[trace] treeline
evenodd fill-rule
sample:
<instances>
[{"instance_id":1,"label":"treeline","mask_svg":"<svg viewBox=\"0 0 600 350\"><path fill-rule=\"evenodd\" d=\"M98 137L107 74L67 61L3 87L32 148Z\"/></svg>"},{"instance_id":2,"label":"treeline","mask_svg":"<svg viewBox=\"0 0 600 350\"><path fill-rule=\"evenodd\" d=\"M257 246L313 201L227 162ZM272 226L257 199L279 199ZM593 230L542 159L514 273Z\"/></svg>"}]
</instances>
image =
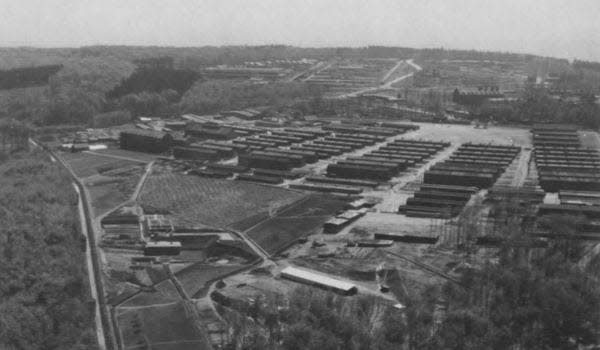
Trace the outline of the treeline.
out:
<instances>
[{"instance_id":1,"label":"treeline","mask_svg":"<svg viewBox=\"0 0 600 350\"><path fill-rule=\"evenodd\" d=\"M596 129L600 127L600 106L595 103L595 97L593 93L589 92L583 92L579 94L577 103L568 99L562 99L553 97L547 89L530 86L525 89L520 99L514 103L497 105L492 103L485 102L473 109L474 114L485 120L490 119L502 123L547 123L576 124L587 128Z\"/></svg>"},{"instance_id":2,"label":"treeline","mask_svg":"<svg viewBox=\"0 0 600 350\"><path fill-rule=\"evenodd\" d=\"M160 68L160 67L173 69L174 65L174 58L167 56L163 56L161 57L153 57L137 59L133 60L133 63L140 67L147 67Z\"/></svg>"},{"instance_id":3,"label":"treeline","mask_svg":"<svg viewBox=\"0 0 600 350\"><path fill-rule=\"evenodd\" d=\"M117 110L115 111L98 114L93 116L93 128L104 128L121 125L132 122L132 116L129 111L121 110Z\"/></svg>"},{"instance_id":4,"label":"treeline","mask_svg":"<svg viewBox=\"0 0 600 350\"><path fill-rule=\"evenodd\" d=\"M579 60L574 60L573 65L574 68L579 69L587 69L592 70L598 72L600 72L600 62L594 62Z\"/></svg>"},{"instance_id":5,"label":"treeline","mask_svg":"<svg viewBox=\"0 0 600 350\"><path fill-rule=\"evenodd\" d=\"M94 303L90 296L85 267L85 241L79 229L77 214L77 198L72 186L63 170L48 160L46 155L38 151L30 153L19 153L0 163L0 222L0 334L0 348L17 350L46 349L96 349L97 345L94 327Z\"/></svg>"},{"instance_id":6,"label":"treeline","mask_svg":"<svg viewBox=\"0 0 600 350\"><path fill-rule=\"evenodd\" d=\"M540 254L539 249L531 248L531 237L522 231L518 224L509 222L501 234L505 241L500 250L497 263L486 263L480 268L466 268L461 279L463 287L452 284L445 285L441 294L445 315L432 340L432 349L551 349L579 349L597 344L600 330L600 289L598 263L599 256L587 257L584 243L570 238L550 240L548 247ZM551 216L544 219L552 223L552 232L563 234L576 231L577 218L568 216Z\"/></svg>"},{"instance_id":7,"label":"treeline","mask_svg":"<svg viewBox=\"0 0 600 350\"><path fill-rule=\"evenodd\" d=\"M130 93L117 100L109 102L114 106L124 111L128 111L131 115L136 117L141 116L167 116L177 114L179 113L179 106L177 102L181 99L181 95L175 90L170 89L159 92L152 92Z\"/></svg>"},{"instance_id":8,"label":"treeline","mask_svg":"<svg viewBox=\"0 0 600 350\"><path fill-rule=\"evenodd\" d=\"M235 313L226 315L232 330L232 349L261 350L350 350L354 349L385 350L393 350L400 349L406 335L406 329L402 311L392 307L389 303L372 296L360 296L356 298L348 298L324 291L307 288L299 288L292 292L286 307L273 298L257 298L246 312L246 315Z\"/></svg>"},{"instance_id":9,"label":"treeline","mask_svg":"<svg viewBox=\"0 0 600 350\"><path fill-rule=\"evenodd\" d=\"M420 49L416 48L385 46L345 47L305 48L284 45L263 45L261 46L226 46L218 47L210 46L194 48L144 47L110 46L92 46L79 49L80 54L95 56L107 54L128 59L132 61L154 57L167 56L173 57L176 67L195 70L214 65L225 64L234 65L249 61L279 60L308 58L321 59L329 59L337 57L380 58L397 58L412 57L420 59L483 60L488 60L514 62L520 61L527 62L539 56L513 53L470 50L458 50L439 48Z\"/></svg>"},{"instance_id":10,"label":"treeline","mask_svg":"<svg viewBox=\"0 0 600 350\"><path fill-rule=\"evenodd\" d=\"M18 151L29 149L29 138L32 133L32 129L27 125L13 119L0 120L0 151L9 154Z\"/></svg>"},{"instance_id":11,"label":"treeline","mask_svg":"<svg viewBox=\"0 0 600 350\"><path fill-rule=\"evenodd\" d=\"M77 49L30 49L26 48L0 49L3 60L0 67L10 69L18 66L63 65L62 69L51 76L46 87L35 87L0 91L0 118L7 116L29 121L37 125L61 125L68 124L91 125L95 115L118 110L127 110L134 116L156 114L161 115L182 112L213 112L220 108L229 109L273 103L279 105L300 99L311 99L319 93L294 83L278 83L271 85L253 85L225 82L221 85L195 81L198 77L189 71L199 71L207 67L222 64L234 65L249 61L279 60L304 58L327 59L338 57L371 58L386 57L413 57L417 59L482 59L531 62L542 59L537 56L491 52L373 46L360 48L303 48L281 45L239 46L184 48L162 47L93 46ZM583 75L573 68L563 80L565 86L600 86L600 79L591 76L587 68ZM552 60L552 67L559 66L558 60ZM206 91L212 85L217 91ZM231 87L235 91L223 91ZM136 72L136 64L141 66Z\"/></svg>"},{"instance_id":12,"label":"treeline","mask_svg":"<svg viewBox=\"0 0 600 350\"><path fill-rule=\"evenodd\" d=\"M163 67L143 67L136 70L133 74L107 93L107 98L119 98L128 94L144 92L160 92L166 90L173 90L181 94L188 90L200 76L199 73L189 70L180 70Z\"/></svg>"},{"instance_id":13,"label":"treeline","mask_svg":"<svg viewBox=\"0 0 600 350\"><path fill-rule=\"evenodd\" d=\"M304 48L285 45L262 45L258 46L212 46L181 48L175 47L135 46L89 46L76 49L44 49L22 48L0 49L0 54L3 58L0 68L8 69L28 65L43 65L72 59L76 60L94 58L116 58L123 61L134 62L141 62L158 57L172 57L174 68L198 70L210 66L222 64L236 65L248 61L278 60L307 58L326 59L337 57L390 58L401 58L410 57L420 59L457 59L490 60L511 62L522 61L526 62L543 58L535 55L471 50L457 50L438 48L419 49L415 48L386 46L370 46L354 48L342 47L316 48ZM567 60L549 59L555 62Z\"/></svg>"},{"instance_id":14,"label":"treeline","mask_svg":"<svg viewBox=\"0 0 600 350\"><path fill-rule=\"evenodd\" d=\"M110 111L107 105L106 93L112 89L133 72L136 67L130 62L124 61L114 57L84 57L70 60L61 71L50 79L50 83L46 92L46 102L35 112L34 121L39 125L47 125L68 124L91 125L94 115Z\"/></svg>"},{"instance_id":15,"label":"treeline","mask_svg":"<svg viewBox=\"0 0 600 350\"><path fill-rule=\"evenodd\" d=\"M573 65L572 69L566 70L558 75L559 79L556 83L556 89L568 91L589 91L596 94L600 93L600 69L592 68L589 67L594 65L593 63L586 67Z\"/></svg>"},{"instance_id":16,"label":"treeline","mask_svg":"<svg viewBox=\"0 0 600 350\"><path fill-rule=\"evenodd\" d=\"M46 65L44 66L17 68L6 70L0 70L0 89L5 89L24 88L34 86L44 85L48 83L49 78L64 67L61 65Z\"/></svg>"}]
</instances>

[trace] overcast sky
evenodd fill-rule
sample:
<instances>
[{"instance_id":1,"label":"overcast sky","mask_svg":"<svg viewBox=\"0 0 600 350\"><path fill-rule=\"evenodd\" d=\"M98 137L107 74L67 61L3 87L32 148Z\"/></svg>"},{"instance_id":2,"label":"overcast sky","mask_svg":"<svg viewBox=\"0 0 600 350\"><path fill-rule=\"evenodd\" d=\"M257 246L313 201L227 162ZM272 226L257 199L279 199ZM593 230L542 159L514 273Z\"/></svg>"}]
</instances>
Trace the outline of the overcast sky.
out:
<instances>
[{"instance_id":1,"label":"overcast sky","mask_svg":"<svg viewBox=\"0 0 600 350\"><path fill-rule=\"evenodd\" d=\"M524 52L558 57L583 59L600 61L600 0L0 0L0 46L20 46L69 47L101 44L182 46L284 44L303 46L355 46L380 45L418 47L435 47Z\"/></svg>"}]
</instances>

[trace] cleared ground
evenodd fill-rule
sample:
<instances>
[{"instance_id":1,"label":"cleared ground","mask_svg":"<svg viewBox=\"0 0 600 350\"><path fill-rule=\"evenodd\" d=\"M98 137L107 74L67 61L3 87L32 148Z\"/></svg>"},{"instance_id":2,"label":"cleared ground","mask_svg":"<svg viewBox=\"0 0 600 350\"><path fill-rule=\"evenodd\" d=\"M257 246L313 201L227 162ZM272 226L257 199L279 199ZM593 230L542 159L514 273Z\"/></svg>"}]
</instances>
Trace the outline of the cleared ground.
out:
<instances>
[{"instance_id":1,"label":"cleared ground","mask_svg":"<svg viewBox=\"0 0 600 350\"><path fill-rule=\"evenodd\" d=\"M347 201L338 197L326 195L311 195L306 198L278 213L275 217L269 218L246 231L247 235L270 254L274 254L288 246L298 239L315 233L321 230L323 224L333 215L344 207Z\"/></svg>"},{"instance_id":2,"label":"cleared ground","mask_svg":"<svg viewBox=\"0 0 600 350\"><path fill-rule=\"evenodd\" d=\"M244 268L248 265L237 265L213 264L197 263L178 272L175 275L188 295L194 298L198 298L202 297L206 294L208 283L216 280L224 276Z\"/></svg>"},{"instance_id":3,"label":"cleared ground","mask_svg":"<svg viewBox=\"0 0 600 350\"><path fill-rule=\"evenodd\" d=\"M436 123L414 123L420 126L420 129L406 134L403 138L412 139L420 139L436 141L447 141L453 143L467 143L465 142L504 145L531 146L531 137L529 129L510 127L493 126L486 129L476 129L470 125L434 124Z\"/></svg>"}]
</instances>

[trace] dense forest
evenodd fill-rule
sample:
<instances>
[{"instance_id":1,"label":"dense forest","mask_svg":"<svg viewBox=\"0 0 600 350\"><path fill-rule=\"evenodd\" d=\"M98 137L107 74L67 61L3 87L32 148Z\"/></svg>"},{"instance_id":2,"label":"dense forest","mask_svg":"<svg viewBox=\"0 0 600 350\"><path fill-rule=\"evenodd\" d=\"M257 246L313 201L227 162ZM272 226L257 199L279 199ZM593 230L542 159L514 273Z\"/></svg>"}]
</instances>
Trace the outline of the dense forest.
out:
<instances>
[{"instance_id":1,"label":"dense forest","mask_svg":"<svg viewBox=\"0 0 600 350\"><path fill-rule=\"evenodd\" d=\"M234 65L250 61L279 60L309 58L325 60L342 57L351 58L412 57L417 61L434 60L490 60L529 66L531 72L544 71L554 76L559 76L558 89L600 93L600 75L591 63L578 61L573 64L563 60L521 54L460 50L450 50L439 48L427 49L375 46L356 48L303 48L280 45L254 46L200 47L194 48L159 47L97 46L69 49L0 48L0 69L10 70L15 68L58 65L64 67L51 76L45 86L0 90L0 118L10 117L30 122L38 126L49 125L73 125L94 126L94 116L115 111L127 111L134 117L142 115L170 115L187 112L199 113L212 112L222 108L229 109L270 104L279 106L289 102L310 101L323 92L295 83L280 83L265 85L250 85L246 83L225 81L221 84L198 80L197 73L209 66L225 64ZM593 126L584 111L571 112L566 104L557 117L551 116L547 120L563 120ZM494 111L500 121L512 121L522 117L531 119L532 115L525 115L526 107L523 113L511 111Z\"/></svg>"},{"instance_id":2,"label":"dense forest","mask_svg":"<svg viewBox=\"0 0 600 350\"><path fill-rule=\"evenodd\" d=\"M144 92L161 92L165 90L173 90L180 94L188 90L201 75L197 72L189 70L180 70L163 67L146 67L138 69L130 76L113 89L107 93L107 98L118 98L128 94Z\"/></svg>"},{"instance_id":3,"label":"dense forest","mask_svg":"<svg viewBox=\"0 0 600 350\"><path fill-rule=\"evenodd\" d=\"M391 307L389 303L372 296L365 295L350 299L335 294L306 287L302 287L293 291L286 306L282 306L276 298L257 298L246 312L249 317L238 314L229 315L228 319L233 329L233 342L237 348L252 350L351 350L357 349L374 350L391 350L400 349L406 336L403 312Z\"/></svg>"},{"instance_id":4,"label":"dense forest","mask_svg":"<svg viewBox=\"0 0 600 350\"><path fill-rule=\"evenodd\" d=\"M42 66L19 68L4 70L0 70L0 89L7 89L22 88L47 84L50 77L61 69L63 65L45 65L47 66Z\"/></svg>"},{"instance_id":5,"label":"dense forest","mask_svg":"<svg viewBox=\"0 0 600 350\"><path fill-rule=\"evenodd\" d=\"M94 326L94 303L90 296L85 267L84 239L80 232L76 206L77 197L66 173L48 159L44 153L35 150L31 152L20 152L9 155L3 154L0 166L1 191L0 200L1 211L0 244L0 348L19 350L46 349L93 349L97 347Z\"/></svg>"},{"instance_id":6,"label":"dense forest","mask_svg":"<svg viewBox=\"0 0 600 350\"><path fill-rule=\"evenodd\" d=\"M593 70L600 73L600 63L598 62L593 62L578 60L574 60L573 65L574 69L586 69Z\"/></svg>"},{"instance_id":7,"label":"dense forest","mask_svg":"<svg viewBox=\"0 0 600 350\"><path fill-rule=\"evenodd\" d=\"M527 86L521 96L515 103L499 105L485 102L482 104L473 108L474 113L485 119L489 118L501 123L559 123L576 124L587 128L598 129L600 126L600 106L596 103L594 94L590 92L582 92L578 97L579 101L575 102L567 99L556 98L546 89L533 86Z\"/></svg>"},{"instance_id":8,"label":"dense forest","mask_svg":"<svg viewBox=\"0 0 600 350\"><path fill-rule=\"evenodd\" d=\"M99 114L93 116L93 121L92 125L96 128L106 128L111 126L115 126L122 125L127 123L132 122L132 116L129 111L121 110L117 110L113 111Z\"/></svg>"}]
</instances>

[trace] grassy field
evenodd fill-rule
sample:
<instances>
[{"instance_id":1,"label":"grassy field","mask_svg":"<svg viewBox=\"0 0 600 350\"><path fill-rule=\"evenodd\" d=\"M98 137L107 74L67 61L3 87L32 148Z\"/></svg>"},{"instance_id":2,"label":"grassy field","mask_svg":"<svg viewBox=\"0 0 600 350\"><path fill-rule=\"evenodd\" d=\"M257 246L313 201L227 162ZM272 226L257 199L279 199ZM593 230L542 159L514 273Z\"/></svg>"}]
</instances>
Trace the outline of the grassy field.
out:
<instances>
[{"instance_id":1,"label":"grassy field","mask_svg":"<svg viewBox=\"0 0 600 350\"><path fill-rule=\"evenodd\" d=\"M140 165L125 169L122 172L103 175L94 175L86 178L85 182L90 194L95 216L101 215L114 208L118 205L130 199L134 191L144 172L144 168Z\"/></svg>"},{"instance_id":2,"label":"grassy field","mask_svg":"<svg viewBox=\"0 0 600 350\"><path fill-rule=\"evenodd\" d=\"M70 166L78 177L83 178L121 168L132 167L141 164L138 162L131 161L96 155L83 152L77 153L64 153L60 155Z\"/></svg>"},{"instance_id":3,"label":"grassy field","mask_svg":"<svg viewBox=\"0 0 600 350\"><path fill-rule=\"evenodd\" d=\"M281 188L250 183L183 175L168 171L164 171L158 168L148 178L141 193L140 201L142 205L170 212L179 222L195 225L200 224L218 227L222 227L263 212L268 212L290 204L305 196L301 193Z\"/></svg>"},{"instance_id":4,"label":"grassy field","mask_svg":"<svg viewBox=\"0 0 600 350\"><path fill-rule=\"evenodd\" d=\"M92 151L92 153L100 155L119 157L127 158L140 161L141 162L149 162L157 159L157 155L146 153L127 150L115 148L108 148L110 149Z\"/></svg>"},{"instance_id":5,"label":"grassy field","mask_svg":"<svg viewBox=\"0 0 600 350\"><path fill-rule=\"evenodd\" d=\"M199 331L195 326L190 316L190 312L183 302L173 302L165 304L155 305L144 307L136 307L126 308L122 307L117 310L116 318L118 323L121 336L123 340L124 349L144 348L149 349L205 349L206 342Z\"/></svg>"},{"instance_id":6,"label":"grassy field","mask_svg":"<svg viewBox=\"0 0 600 350\"><path fill-rule=\"evenodd\" d=\"M307 198L283 210L275 216L266 220L247 231L248 236L251 238L264 249L271 254L275 254L291 244L299 238L307 236L320 230L325 222L334 214L342 209L346 203L346 200L331 196L325 195L312 195Z\"/></svg>"}]
</instances>

